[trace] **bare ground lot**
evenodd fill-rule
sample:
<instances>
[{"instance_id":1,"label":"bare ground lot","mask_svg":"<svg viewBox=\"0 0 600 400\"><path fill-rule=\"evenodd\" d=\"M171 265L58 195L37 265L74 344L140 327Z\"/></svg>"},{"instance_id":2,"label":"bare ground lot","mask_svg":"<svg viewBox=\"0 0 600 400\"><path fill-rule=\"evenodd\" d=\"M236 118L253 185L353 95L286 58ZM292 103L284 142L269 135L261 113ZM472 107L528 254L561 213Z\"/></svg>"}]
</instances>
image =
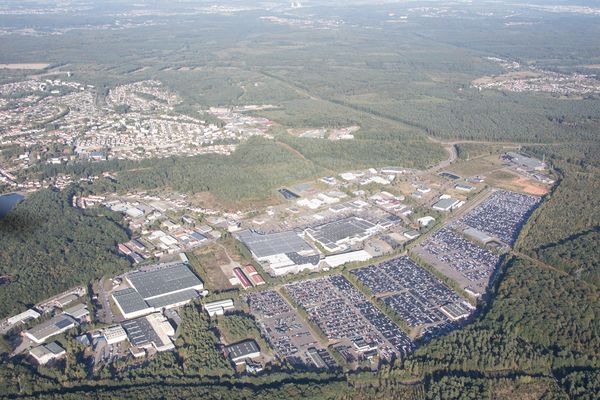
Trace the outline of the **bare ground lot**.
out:
<instances>
[{"instance_id":1,"label":"bare ground lot","mask_svg":"<svg viewBox=\"0 0 600 400\"><path fill-rule=\"evenodd\" d=\"M232 287L225 273L221 267L230 263L229 259L223 248L216 244L211 245L195 250L190 258L192 267L206 280L205 285L210 290L221 290L228 289Z\"/></svg>"},{"instance_id":2,"label":"bare ground lot","mask_svg":"<svg viewBox=\"0 0 600 400\"><path fill-rule=\"evenodd\" d=\"M549 186L538 184L531 180L517 174L507 169L492 172L486 180L490 185L504 189L536 195L540 196L546 194L549 190Z\"/></svg>"}]
</instances>

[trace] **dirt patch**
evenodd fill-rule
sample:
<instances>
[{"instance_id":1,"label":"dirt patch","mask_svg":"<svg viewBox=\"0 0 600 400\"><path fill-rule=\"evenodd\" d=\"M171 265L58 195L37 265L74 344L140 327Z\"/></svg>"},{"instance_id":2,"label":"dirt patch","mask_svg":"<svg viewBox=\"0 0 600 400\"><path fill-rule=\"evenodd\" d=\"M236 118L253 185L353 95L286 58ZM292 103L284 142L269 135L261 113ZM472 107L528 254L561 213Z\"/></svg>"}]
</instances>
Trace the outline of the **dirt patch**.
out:
<instances>
[{"instance_id":1,"label":"dirt patch","mask_svg":"<svg viewBox=\"0 0 600 400\"><path fill-rule=\"evenodd\" d=\"M219 245L211 245L194 251L190 260L192 266L205 281L205 286L210 290L219 290L230 289L232 287L226 274L229 271L223 271L222 265L228 265L230 262L224 250Z\"/></svg>"},{"instance_id":2,"label":"dirt patch","mask_svg":"<svg viewBox=\"0 0 600 400\"><path fill-rule=\"evenodd\" d=\"M522 187L522 191L526 193L540 196L544 195L548 193L549 189L548 187L541 186L534 184L531 180L521 177L514 181L515 184Z\"/></svg>"},{"instance_id":3,"label":"dirt patch","mask_svg":"<svg viewBox=\"0 0 600 400\"><path fill-rule=\"evenodd\" d=\"M532 180L507 170L499 170L492 173L487 181L490 185L509 190L540 196L545 195L550 189L546 186L538 184Z\"/></svg>"}]
</instances>

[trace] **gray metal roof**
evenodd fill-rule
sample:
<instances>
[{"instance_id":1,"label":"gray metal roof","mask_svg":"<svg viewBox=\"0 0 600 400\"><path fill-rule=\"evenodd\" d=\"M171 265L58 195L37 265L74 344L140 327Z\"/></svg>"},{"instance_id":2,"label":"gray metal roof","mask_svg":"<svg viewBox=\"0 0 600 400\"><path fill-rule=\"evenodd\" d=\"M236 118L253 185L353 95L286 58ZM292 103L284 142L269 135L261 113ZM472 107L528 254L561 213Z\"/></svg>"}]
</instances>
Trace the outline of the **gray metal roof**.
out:
<instances>
[{"instance_id":1,"label":"gray metal roof","mask_svg":"<svg viewBox=\"0 0 600 400\"><path fill-rule=\"evenodd\" d=\"M455 205L458 201L458 200L450 198L445 198L447 199L441 199L432 206L434 207L443 209L447 209L450 208Z\"/></svg>"},{"instance_id":2,"label":"gray metal roof","mask_svg":"<svg viewBox=\"0 0 600 400\"><path fill-rule=\"evenodd\" d=\"M480 230L471 227L462 232L466 235L474 239L484 243L491 241L493 238L488 234Z\"/></svg>"},{"instance_id":3,"label":"gray metal roof","mask_svg":"<svg viewBox=\"0 0 600 400\"><path fill-rule=\"evenodd\" d=\"M142 271L133 273L128 276L128 279L139 293L143 299L147 299L168 294L197 286L202 285L202 281L184 264L175 264L148 271Z\"/></svg>"},{"instance_id":4,"label":"gray metal roof","mask_svg":"<svg viewBox=\"0 0 600 400\"><path fill-rule=\"evenodd\" d=\"M113 293L113 296L115 300L119 305L123 311L127 314L146 309L149 308L147 304L139 293L135 289L131 288L127 288Z\"/></svg>"},{"instance_id":5,"label":"gray metal roof","mask_svg":"<svg viewBox=\"0 0 600 400\"><path fill-rule=\"evenodd\" d=\"M367 230L375 226L374 224L366 220L355 217L349 217L309 229L312 235L319 241L323 243L334 243L347 238L363 236L365 235Z\"/></svg>"},{"instance_id":6,"label":"gray metal roof","mask_svg":"<svg viewBox=\"0 0 600 400\"><path fill-rule=\"evenodd\" d=\"M128 338L132 345L142 347L149 346L153 342L161 343L160 339L146 318L142 317L134 320L127 321L122 323L122 326L127 333Z\"/></svg>"},{"instance_id":7,"label":"gray metal roof","mask_svg":"<svg viewBox=\"0 0 600 400\"><path fill-rule=\"evenodd\" d=\"M193 299L199 296L199 294L196 290L192 289L188 289L183 291L169 294L147 300L146 302L149 306L157 308L161 308L170 305Z\"/></svg>"},{"instance_id":8,"label":"gray metal roof","mask_svg":"<svg viewBox=\"0 0 600 400\"><path fill-rule=\"evenodd\" d=\"M76 320L69 316L64 314L61 314L54 317L47 321L33 327L27 331L31 335L40 341L45 338L60 333L64 329L70 326L74 326L78 324Z\"/></svg>"},{"instance_id":9,"label":"gray metal roof","mask_svg":"<svg viewBox=\"0 0 600 400\"><path fill-rule=\"evenodd\" d=\"M226 350L230 358L235 361L236 360L242 359L254 353L261 352L258 346L254 340L247 340L242 342L241 342L227 346Z\"/></svg>"},{"instance_id":10,"label":"gray metal roof","mask_svg":"<svg viewBox=\"0 0 600 400\"><path fill-rule=\"evenodd\" d=\"M238 233L237 238L244 243L257 258L272 256L277 254L296 253L307 251L312 251L313 249L309 244L296 233L292 231L288 231L270 234L260 234L249 230Z\"/></svg>"},{"instance_id":11,"label":"gray metal roof","mask_svg":"<svg viewBox=\"0 0 600 400\"><path fill-rule=\"evenodd\" d=\"M73 318L80 319L89 314L89 312L87 309L87 305L82 303L78 303L78 304L69 308L64 310L63 312L68 315L72 316Z\"/></svg>"},{"instance_id":12,"label":"gray metal roof","mask_svg":"<svg viewBox=\"0 0 600 400\"><path fill-rule=\"evenodd\" d=\"M56 342L51 342L45 346L47 350L48 350L54 354L58 354L64 351L64 349Z\"/></svg>"}]
</instances>

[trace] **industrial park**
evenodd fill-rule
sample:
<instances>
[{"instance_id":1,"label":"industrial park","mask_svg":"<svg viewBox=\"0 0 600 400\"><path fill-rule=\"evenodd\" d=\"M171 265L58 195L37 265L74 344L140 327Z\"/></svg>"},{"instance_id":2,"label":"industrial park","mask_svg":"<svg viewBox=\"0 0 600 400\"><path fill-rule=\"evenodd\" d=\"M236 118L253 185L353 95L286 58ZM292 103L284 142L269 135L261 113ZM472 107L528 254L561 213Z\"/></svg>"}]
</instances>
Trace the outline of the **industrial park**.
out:
<instances>
[{"instance_id":1,"label":"industrial park","mask_svg":"<svg viewBox=\"0 0 600 400\"><path fill-rule=\"evenodd\" d=\"M176 351L182 320L178 312L189 303L198 303L218 328L220 317L242 315L255 323L258 332L232 344L221 337L218 350L237 372L259 374L272 363L285 363L301 369L331 370L364 368L377 369L380 364L407 357L420 344L465 325L486 293L523 224L539 203L541 197L490 186L483 175L462 177L454 169L423 171L392 166L349 171L278 189L277 203L258 210L233 212L204 207L181 194L138 193L73 196L71 206L77 209L106 209L121 215L132 233L132 240L118 244L117 251L133 265L133 270L74 289L1 322L3 333L13 335L14 355L25 354L36 364L56 364L67 355L65 341L74 340L86 348L90 369L96 372L120 359L132 366L161 352ZM552 173L543 162L513 151L489 162L527 181L535 194L548 185L546 178ZM176 101L153 82L155 101L132 96L132 88L147 88L146 83L120 87L108 97L114 102L142 111L148 107L162 107ZM219 247L225 256L218 264L197 263L199 258L209 256Z\"/></svg>"}]
</instances>

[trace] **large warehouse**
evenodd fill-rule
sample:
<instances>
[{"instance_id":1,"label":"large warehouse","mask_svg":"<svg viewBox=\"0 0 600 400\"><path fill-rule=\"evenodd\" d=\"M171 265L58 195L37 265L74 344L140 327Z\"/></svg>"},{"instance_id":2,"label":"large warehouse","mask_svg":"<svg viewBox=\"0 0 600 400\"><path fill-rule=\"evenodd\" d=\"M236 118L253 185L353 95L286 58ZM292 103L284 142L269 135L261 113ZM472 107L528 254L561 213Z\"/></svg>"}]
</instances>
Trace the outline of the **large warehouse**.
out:
<instances>
[{"instance_id":1,"label":"large warehouse","mask_svg":"<svg viewBox=\"0 0 600 400\"><path fill-rule=\"evenodd\" d=\"M203 290L203 282L184 264L177 263L163 265L147 270L133 272L125 277L131 288L115 291L112 296L118 308L126 319L134 318L149 314L156 311L181 306L199 296L199 292Z\"/></svg>"},{"instance_id":2,"label":"large warehouse","mask_svg":"<svg viewBox=\"0 0 600 400\"><path fill-rule=\"evenodd\" d=\"M69 315L63 314L59 314L48 320L40 324L39 324L24 332L24 335L36 343L41 344L51 337L62 333L80 324Z\"/></svg>"},{"instance_id":3,"label":"large warehouse","mask_svg":"<svg viewBox=\"0 0 600 400\"><path fill-rule=\"evenodd\" d=\"M267 272L274 276L278 276L290 273L296 273L305 269L312 269L317 267L320 260L320 253L301 237L296 233L292 231L288 231L270 234L263 234L249 230L237 233L236 238L243 243L250 251L255 259L262 264Z\"/></svg>"},{"instance_id":4,"label":"large warehouse","mask_svg":"<svg viewBox=\"0 0 600 400\"><path fill-rule=\"evenodd\" d=\"M310 238L323 246L327 251L334 252L345 250L350 246L362 241L379 232L380 227L364 219L356 217L349 217L311 228L306 229L305 232Z\"/></svg>"},{"instance_id":5,"label":"large warehouse","mask_svg":"<svg viewBox=\"0 0 600 400\"><path fill-rule=\"evenodd\" d=\"M176 334L173 327L163 315L159 313L154 313L144 317L124 322L122 325L132 346L140 348L145 348L154 347L158 352L172 350L175 348L171 338Z\"/></svg>"}]
</instances>

